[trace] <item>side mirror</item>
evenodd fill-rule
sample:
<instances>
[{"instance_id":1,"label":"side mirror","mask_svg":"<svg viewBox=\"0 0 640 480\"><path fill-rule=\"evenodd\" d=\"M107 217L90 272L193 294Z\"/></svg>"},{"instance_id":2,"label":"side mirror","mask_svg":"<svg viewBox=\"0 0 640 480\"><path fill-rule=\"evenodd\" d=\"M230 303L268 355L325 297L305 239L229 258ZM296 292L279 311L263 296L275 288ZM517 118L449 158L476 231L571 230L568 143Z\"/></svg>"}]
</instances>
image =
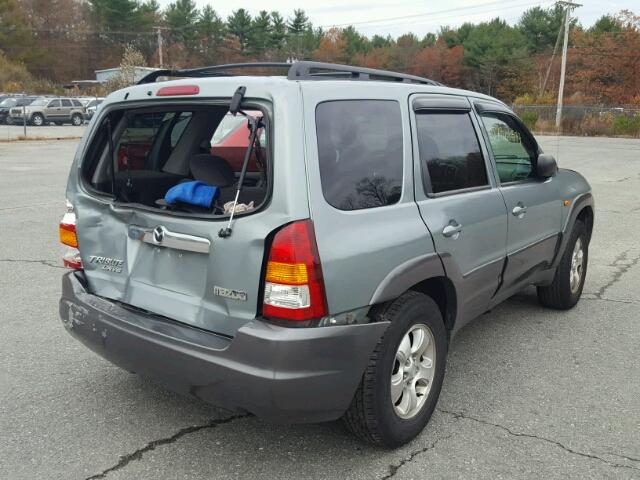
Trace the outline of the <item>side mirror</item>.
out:
<instances>
[{"instance_id":1,"label":"side mirror","mask_svg":"<svg viewBox=\"0 0 640 480\"><path fill-rule=\"evenodd\" d=\"M556 160L552 155L543 153L538 155L536 167L536 175L541 178L549 178L554 176L557 172L558 168Z\"/></svg>"}]
</instances>

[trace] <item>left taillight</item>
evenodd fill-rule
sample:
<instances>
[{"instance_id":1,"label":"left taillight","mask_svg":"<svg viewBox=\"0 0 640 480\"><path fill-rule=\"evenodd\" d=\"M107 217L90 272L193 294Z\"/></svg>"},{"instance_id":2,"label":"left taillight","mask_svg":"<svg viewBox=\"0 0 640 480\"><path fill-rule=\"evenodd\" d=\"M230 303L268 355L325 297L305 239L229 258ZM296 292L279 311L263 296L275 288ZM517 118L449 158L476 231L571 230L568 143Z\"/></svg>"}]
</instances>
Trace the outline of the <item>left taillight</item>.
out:
<instances>
[{"instance_id":1,"label":"left taillight","mask_svg":"<svg viewBox=\"0 0 640 480\"><path fill-rule=\"evenodd\" d=\"M290 321L302 321L321 318L327 315L327 303L321 265L317 247L312 220L305 220L289 224L276 233L270 249L268 262L266 266L262 312L266 318Z\"/></svg>"},{"instance_id":2,"label":"left taillight","mask_svg":"<svg viewBox=\"0 0 640 480\"><path fill-rule=\"evenodd\" d=\"M63 257L63 263L65 267L72 269L81 269L83 268L78 247L78 242L76 230L76 216L73 205L67 200L66 205L67 210L59 224L59 235L61 243L68 247Z\"/></svg>"}]
</instances>

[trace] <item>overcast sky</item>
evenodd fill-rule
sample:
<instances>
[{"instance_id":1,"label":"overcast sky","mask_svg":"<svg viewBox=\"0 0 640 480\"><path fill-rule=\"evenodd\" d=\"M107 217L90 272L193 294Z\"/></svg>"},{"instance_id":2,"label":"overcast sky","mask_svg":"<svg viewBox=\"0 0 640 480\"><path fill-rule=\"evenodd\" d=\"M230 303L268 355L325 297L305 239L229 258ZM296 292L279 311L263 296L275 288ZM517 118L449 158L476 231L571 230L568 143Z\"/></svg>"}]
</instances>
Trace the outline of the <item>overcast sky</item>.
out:
<instances>
[{"instance_id":1,"label":"overcast sky","mask_svg":"<svg viewBox=\"0 0 640 480\"><path fill-rule=\"evenodd\" d=\"M233 10L242 7L248 10L252 15L261 10L277 10L287 17L296 8L304 8L315 26L331 27L352 24L361 32L369 36L376 34L396 36L411 31L421 36L429 32L437 32L441 25L457 26L466 21L477 22L490 19L498 16L514 24L525 10L536 5L547 7L553 5L554 1L514 0L385 0L381 1L361 0L308 0L304 2L289 0L247 0L225 1L195 0L199 7L210 3L222 17L226 18ZM583 26L589 26L602 15L608 13L615 13L623 9L629 9L640 15L640 3L636 0L582 0L583 6L574 11ZM164 7L172 0L159 0Z\"/></svg>"}]
</instances>

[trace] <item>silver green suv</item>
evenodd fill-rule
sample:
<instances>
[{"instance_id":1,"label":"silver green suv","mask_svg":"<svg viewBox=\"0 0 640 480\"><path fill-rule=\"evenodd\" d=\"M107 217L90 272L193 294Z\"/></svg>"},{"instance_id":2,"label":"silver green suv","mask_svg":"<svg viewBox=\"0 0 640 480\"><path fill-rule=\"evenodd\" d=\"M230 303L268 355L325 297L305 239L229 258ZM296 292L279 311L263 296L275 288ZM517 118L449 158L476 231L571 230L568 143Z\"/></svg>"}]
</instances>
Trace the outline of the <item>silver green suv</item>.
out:
<instances>
[{"instance_id":1,"label":"silver green suv","mask_svg":"<svg viewBox=\"0 0 640 480\"><path fill-rule=\"evenodd\" d=\"M555 158L542 152L533 136L506 105L488 96L445 87L431 80L391 72L309 62L291 64L250 64L152 73L137 85L111 94L93 119L78 149L67 187L68 209L60 225L60 240L69 247L63 262L73 270L63 277L60 315L69 333L101 356L127 370L149 376L175 390L233 410L246 411L276 422L321 422L342 418L351 431L366 441L392 447L408 442L423 429L433 412L442 386L449 341L462 326L529 285L535 285L542 305L567 310L579 302L585 279L595 209L590 186L579 173L557 168ZM245 76L250 67L265 73L285 68L286 76ZM182 80L156 82L171 75Z\"/></svg>"}]
</instances>

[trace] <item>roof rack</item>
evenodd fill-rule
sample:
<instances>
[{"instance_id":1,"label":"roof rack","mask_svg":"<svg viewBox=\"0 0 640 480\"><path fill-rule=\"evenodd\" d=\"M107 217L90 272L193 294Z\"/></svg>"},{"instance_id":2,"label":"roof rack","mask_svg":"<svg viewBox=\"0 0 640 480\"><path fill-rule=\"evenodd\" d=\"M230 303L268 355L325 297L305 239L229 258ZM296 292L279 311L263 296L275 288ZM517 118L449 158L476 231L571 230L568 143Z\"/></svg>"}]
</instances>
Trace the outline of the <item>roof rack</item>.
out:
<instances>
[{"instance_id":1,"label":"roof rack","mask_svg":"<svg viewBox=\"0 0 640 480\"><path fill-rule=\"evenodd\" d=\"M141 79L138 84L147 84L156 82L158 78L165 77L196 78L233 76L232 70L259 68L287 69L287 79L292 80L327 80L336 79L364 81L389 81L441 86L440 82L421 77L389 71L336 64L308 61L300 61L295 63L278 62L244 63L209 66L200 68L175 70L164 69L153 71Z\"/></svg>"}]
</instances>

